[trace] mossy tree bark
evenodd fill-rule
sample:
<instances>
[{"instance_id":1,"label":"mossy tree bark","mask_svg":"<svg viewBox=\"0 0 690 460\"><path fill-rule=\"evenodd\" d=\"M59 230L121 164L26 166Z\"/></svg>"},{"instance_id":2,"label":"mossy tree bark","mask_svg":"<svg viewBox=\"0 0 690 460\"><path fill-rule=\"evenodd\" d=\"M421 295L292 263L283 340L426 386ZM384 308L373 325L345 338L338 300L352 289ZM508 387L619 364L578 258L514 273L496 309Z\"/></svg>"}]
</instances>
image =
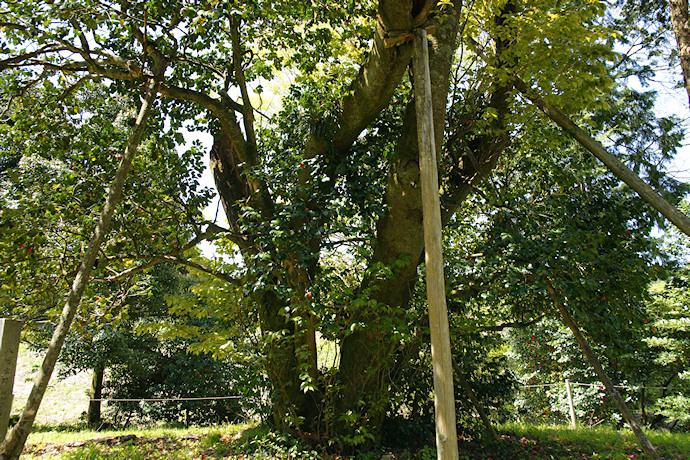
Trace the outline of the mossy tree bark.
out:
<instances>
[{"instance_id":1,"label":"mossy tree bark","mask_svg":"<svg viewBox=\"0 0 690 460\"><path fill-rule=\"evenodd\" d=\"M671 20L676 38L684 81L684 85L688 94L690 104L690 17L688 0L669 0L670 12Z\"/></svg>"}]
</instances>

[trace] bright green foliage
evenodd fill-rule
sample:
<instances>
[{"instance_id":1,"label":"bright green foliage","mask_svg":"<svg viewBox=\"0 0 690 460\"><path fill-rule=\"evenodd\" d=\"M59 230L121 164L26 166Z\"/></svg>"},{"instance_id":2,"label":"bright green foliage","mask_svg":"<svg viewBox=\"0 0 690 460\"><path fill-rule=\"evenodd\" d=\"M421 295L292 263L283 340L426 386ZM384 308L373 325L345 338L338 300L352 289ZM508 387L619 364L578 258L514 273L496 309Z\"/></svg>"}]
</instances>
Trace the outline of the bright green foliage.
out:
<instances>
[{"instance_id":1,"label":"bright green foliage","mask_svg":"<svg viewBox=\"0 0 690 460\"><path fill-rule=\"evenodd\" d=\"M529 152L522 158L505 165L494 180L504 205L487 216L489 224L482 245L474 249L483 255L465 270L468 277L491 281L492 287L482 294L485 302L508 303L512 317L532 317L550 303L546 298L545 279L552 282L578 321L599 340L624 342L626 324L640 318L639 298L644 295L649 278L647 268L653 249L645 235L650 231L650 224L643 216L637 200L624 191L604 192L603 188L613 186L611 179L582 172L582 159L577 153L570 158L555 159L556 167L546 164L536 152ZM528 184L529 193L518 183Z\"/></svg>"},{"instance_id":2,"label":"bright green foliage","mask_svg":"<svg viewBox=\"0 0 690 460\"><path fill-rule=\"evenodd\" d=\"M120 399L143 398L211 398L210 400L192 401L118 402L108 404L106 417L109 423L119 426L137 422L168 422L173 424L204 425L257 415L262 405L260 395L265 385L254 363L236 351L232 354L216 342L209 343L211 332L199 338L199 331L229 330L230 326L222 317L210 314L213 306L203 302L203 298L195 300L194 307L186 311L176 301L176 307L169 309L166 299L193 296L188 290L193 288L190 277L185 277L171 264L159 264L138 280L141 291L132 293L126 298L128 318L118 323L116 328L111 324L93 326L84 322L78 325L67 341L61 357L66 373L101 368L107 368L107 377L103 383L103 397ZM228 397L232 399L212 399Z\"/></svg>"},{"instance_id":3,"label":"bright green foliage","mask_svg":"<svg viewBox=\"0 0 690 460\"><path fill-rule=\"evenodd\" d=\"M160 317L147 318L139 329L154 333L162 339L180 339L191 340L189 352L210 354L219 359L230 359L238 362L255 360L252 350L258 340L256 328L256 307L241 296L241 288L216 277L195 269L183 269L184 276L178 289L161 291L161 299L164 305L165 314ZM233 273L237 271L237 266L222 259L208 260L198 256L195 260L214 270L225 273Z\"/></svg>"},{"instance_id":4,"label":"bright green foliage","mask_svg":"<svg viewBox=\"0 0 690 460\"><path fill-rule=\"evenodd\" d=\"M133 115L121 99L110 99L100 88L87 85L63 103L49 92L38 92L35 98L25 98L0 128L3 132L1 148L6 158L16 158L16 164L5 169L0 177L3 184L0 248L3 282L0 294L5 311L29 321L51 318L58 307L84 250L105 196L105 188L121 158L128 123ZM179 251L202 220L199 209L209 198L208 190L196 190L201 166L195 149L179 155L174 151L175 137L161 133L161 137L151 137L144 143L143 154L137 158L126 186L127 191L112 226L113 230L103 247L95 278L106 278L133 265L133 260ZM84 308L89 314L106 322L124 312L126 293L137 293L137 284L119 282L91 285L92 293Z\"/></svg>"},{"instance_id":5,"label":"bright green foliage","mask_svg":"<svg viewBox=\"0 0 690 460\"><path fill-rule=\"evenodd\" d=\"M510 63L512 72L548 96L551 101L574 112L584 109L592 109L601 105L601 96L609 90L612 84L609 67L617 58L610 45L619 35L601 19L606 9L605 2L598 0L579 0L573 1L542 0L521 4L517 15L511 16L505 26L499 27L490 20L496 12L496 1L475 1L466 11L466 23L464 32L482 45L487 33L496 38L515 37L506 58ZM496 65L490 64L481 71L494 80L483 84L495 84L512 76L504 69L498 69ZM484 78L477 80L466 80L464 84L475 85ZM470 53L477 51L470 45L466 45ZM482 48L483 53L491 53L495 50ZM515 116L522 118L520 112L516 112Z\"/></svg>"},{"instance_id":6,"label":"bright green foliage","mask_svg":"<svg viewBox=\"0 0 690 460\"><path fill-rule=\"evenodd\" d=\"M407 75L410 45L382 50L382 35L400 32L394 24L409 24L422 2L223 2L216 0L19 2L3 3L0 59L5 99L46 93L45 110L20 118L21 106L10 104L3 169L15 161L18 145L55 154L59 203L40 227L62 230L50 235L53 266L40 271L52 274L61 262L66 276L72 271L123 139L139 85L152 75L161 80L157 115L131 180L131 195L122 203L101 265L119 274L139 261L195 255L179 248L200 239L198 210L209 196L195 190L202 152L175 153L182 126L214 134L212 165L229 224L218 243L234 262L205 267L219 279L196 274L188 290L168 296L175 317L149 322L149 330L196 341L194 350L262 364L268 374L276 425L313 433L323 441L356 446L378 441L383 418L407 407L428 421L430 400L428 376L413 373L427 364L424 302L415 295L423 248L412 86ZM620 72L641 70L613 51L627 29L616 13L639 19L641 11L622 1L619 11L598 0L480 1L443 2L431 48L434 94L451 96L436 103L437 121L446 120L438 151L447 234L449 290L465 293L451 303L457 362L485 402L499 413L513 388L499 332L505 323L526 323L554 312L544 290L547 279L593 341L620 352L631 345L632 330L641 322L650 266L660 252L648 237L656 221L630 192L540 119L512 89L515 75L591 129L654 184L678 195L685 190L663 178L663 164L682 140L675 120L657 120L650 115L653 95L621 91ZM96 277L111 279L87 311L105 323L153 289L148 278L128 278L100 270ZM38 268L26 248L33 226L25 222L4 244L2 256L18 279L25 280ZM36 217L41 207L15 189L28 204L3 203L3 213ZM317 338L337 350L338 359L325 366L315 345ZM28 299L27 285L6 285L13 299ZM123 309L109 313L113 297ZM58 298L64 284L49 293Z\"/></svg>"},{"instance_id":7,"label":"bright green foliage","mask_svg":"<svg viewBox=\"0 0 690 460\"><path fill-rule=\"evenodd\" d=\"M690 423L688 416L690 409L690 347L690 299L689 294L690 280L687 265L665 282L662 288L654 291L649 310L650 316L645 322L643 341L654 359L649 366L653 371L646 380L649 386L671 387L650 392L652 398L656 397L656 408L670 420L677 420L680 426L687 427Z\"/></svg>"}]
</instances>

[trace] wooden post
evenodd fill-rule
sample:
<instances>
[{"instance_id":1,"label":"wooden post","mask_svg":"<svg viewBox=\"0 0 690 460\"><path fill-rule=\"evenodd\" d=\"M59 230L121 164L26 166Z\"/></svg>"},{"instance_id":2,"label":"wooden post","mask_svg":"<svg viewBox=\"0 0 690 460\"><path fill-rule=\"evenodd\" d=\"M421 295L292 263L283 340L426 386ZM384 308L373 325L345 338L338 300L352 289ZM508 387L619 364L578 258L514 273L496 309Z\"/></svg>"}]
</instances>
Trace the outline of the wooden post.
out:
<instances>
[{"instance_id":1,"label":"wooden post","mask_svg":"<svg viewBox=\"0 0 690 460\"><path fill-rule=\"evenodd\" d=\"M575 337L587 359L595 370L607 391L618 407L623 417L627 422L637 439L640 445L649 458L654 459L660 459L656 449L646 436L635 419L633 415L616 389L613 383L604 370L596 355L583 335L580 331L578 326L568 312L564 304L559 299L554 287L548 279L544 279L547 291L558 309L564 322L569 328Z\"/></svg>"},{"instance_id":2,"label":"wooden post","mask_svg":"<svg viewBox=\"0 0 690 460\"><path fill-rule=\"evenodd\" d=\"M8 428L13 399L13 390L16 367L22 322L4 318L0 320L0 444L4 439Z\"/></svg>"},{"instance_id":3,"label":"wooden post","mask_svg":"<svg viewBox=\"0 0 690 460\"><path fill-rule=\"evenodd\" d=\"M474 392L455 361L453 361L453 368L455 372L455 375L463 390L480 417L492 441L498 442L500 439L491 422Z\"/></svg>"},{"instance_id":4,"label":"wooden post","mask_svg":"<svg viewBox=\"0 0 690 460\"><path fill-rule=\"evenodd\" d=\"M427 290L434 383L437 457L440 460L456 460L458 456L452 363L445 292L442 248L440 202L435 143L427 33L425 29L416 29L414 43L415 50L413 59L415 90L415 104L416 110L423 208L423 221L425 244L425 260L427 279Z\"/></svg>"},{"instance_id":5,"label":"wooden post","mask_svg":"<svg viewBox=\"0 0 690 460\"><path fill-rule=\"evenodd\" d=\"M574 407L572 391L571 383L569 379L565 379L565 383L567 394L571 424L571 428L575 429L577 426L577 420Z\"/></svg>"},{"instance_id":6,"label":"wooden post","mask_svg":"<svg viewBox=\"0 0 690 460\"><path fill-rule=\"evenodd\" d=\"M516 89L520 92L582 146L597 158L619 179L627 184L644 200L684 233L690 237L690 218L683 213L676 207L670 203L615 156L607 151L602 145L562 112L555 107L549 104L538 94L530 89L524 81L517 78L513 80Z\"/></svg>"}]
</instances>

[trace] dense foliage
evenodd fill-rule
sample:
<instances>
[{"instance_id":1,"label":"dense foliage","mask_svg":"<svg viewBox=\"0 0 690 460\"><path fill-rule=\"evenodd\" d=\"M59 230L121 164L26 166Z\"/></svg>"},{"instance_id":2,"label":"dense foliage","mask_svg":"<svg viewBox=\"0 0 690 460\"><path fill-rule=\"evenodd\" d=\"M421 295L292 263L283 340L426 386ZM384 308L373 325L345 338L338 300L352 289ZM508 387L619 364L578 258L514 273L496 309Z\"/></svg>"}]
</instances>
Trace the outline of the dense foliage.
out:
<instances>
[{"instance_id":1,"label":"dense foliage","mask_svg":"<svg viewBox=\"0 0 690 460\"><path fill-rule=\"evenodd\" d=\"M582 366L562 367L576 355L558 356L567 340L555 323L554 294L613 367L616 354L635 356L641 344L675 350L673 356L653 349L648 362L686 362L682 326L666 319L684 312L670 281L664 299L649 305L648 282L665 274L667 255L652 235L661 219L563 132L551 126L517 89L517 80L568 114L667 198L677 204L688 188L664 171L684 138L679 119L654 116L654 92L627 89L632 78L646 84L657 62L677 58L665 49L669 36L660 1L641 7L634 2L589 0L485 1L246 2L213 0L0 2L0 81L5 108L0 117L0 205L0 253L3 314L53 324L127 137L143 86L153 81L160 95L121 203L78 319L86 338L128 336L133 323L148 334L130 339L150 343L152 363L111 360L112 394L189 395L185 385L204 381L198 369L215 369L207 389L227 379L241 384L247 362L263 369L246 381L267 382L273 424L342 449L367 446L410 432L412 424L430 426L431 408L428 337L422 278L424 248L414 92L409 70L412 47L405 32L423 24L434 30L429 52L447 262L446 271L456 367L495 420L505 415L518 381L567 374L588 376ZM228 224L206 221L200 214L211 195L197 184L203 161L199 144L183 152L184 128L214 135L209 164ZM171 286L151 268L164 261L185 266L185 285L159 293ZM215 240L222 261L200 259L196 245L205 238ZM650 308L657 312L659 337L639 337ZM177 421L174 408L163 405L149 414ZM464 426L477 425L465 400L460 418ZM538 359L512 367L505 354L511 344L514 358ZM221 407L218 418L237 416L239 409ZM614 373L620 380L633 379L622 364ZM157 301L155 313L142 307L149 296ZM657 401L671 413L671 394ZM537 324L538 332L505 332ZM191 422L202 412L189 408Z\"/></svg>"}]
</instances>

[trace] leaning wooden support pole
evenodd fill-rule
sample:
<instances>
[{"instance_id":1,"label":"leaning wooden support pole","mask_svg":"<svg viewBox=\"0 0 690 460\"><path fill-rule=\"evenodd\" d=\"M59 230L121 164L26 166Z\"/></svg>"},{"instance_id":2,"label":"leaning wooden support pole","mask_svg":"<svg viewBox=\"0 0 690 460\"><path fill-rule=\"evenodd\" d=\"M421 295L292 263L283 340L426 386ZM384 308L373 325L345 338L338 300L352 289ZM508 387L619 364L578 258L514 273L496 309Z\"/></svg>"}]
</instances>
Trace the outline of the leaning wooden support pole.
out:
<instances>
[{"instance_id":1,"label":"leaning wooden support pole","mask_svg":"<svg viewBox=\"0 0 690 460\"><path fill-rule=\"evenodd\" d=\"M158 90L158 84L151 81L123 155L122 160L111 185L103 208L93 235L74 280L46 353L19 421L8 434L5 440L0 446L0 460L14 460L19 458L31 429L61 350L87 284L101 245L109 229L113 214L120 199L125 181L145 129L146 123Z\"/></svg>"},{"instance_id":2,"label":"leaning wooden support pole","mask_svg":"<svg viewBox=\"0 0 690 460\"><path fill-rule=\"evenodd\" d=\"M420 160L420 168L423 208L423 222L425 245L425 260L427 279L427 291L434 381L437 457L440 460L456 460L458 456L452 363L444 280L441 227L440 203L435 144L427 33L423 28L415 31L413 67L414 65L415 102Z\"/></svg>"},{"instance_id":3,"label":"leaning wooden support pole","mask_svg":"<svg viewBox=\"0 0 690 460\"><path fill-rule=\"evenodd\" d=\"M596 355L572 318L565 307L560 301L555 289L549 280L545 280L545 282L549 295L556 306L564 322L572 332L586 357L597 373L608 393L613 399L621 413L635 435L641 447L648 456L653 459L658 459L660 458L654 447L635 420L633 415L616 389L613 383L604 370Z\"/></svg>"},{"instance_id":4,"label":"leaning wooden support pole","mask_svg":"<svg viewBox=\"0 0 690 460\"><path fill-rule=\"evenodd\" d=\"M684 233L690 237L690 219L653 189L628 167L605 149L601 144L594 139L584 130L558 109L548 103L539 95L529 88L525 82L519 79L515 79L514 86L519 91L554 122L573 137L581 145L602 162L614 175L633 189L643 199Z\"/></svg>"},{"instance_id":5,"label":"leaning wooden support pole","mask_svg":"<svg viewBox=\"0 0 690 460\"><path fill-rule=\"evenodd\" d=\"M459 367L455 361L453 361L453 368L455 372L455 376L463 390L478 414L484 425L491 440L495 442L501 441L482 405Z\"/></svg>"}]
</instances>

